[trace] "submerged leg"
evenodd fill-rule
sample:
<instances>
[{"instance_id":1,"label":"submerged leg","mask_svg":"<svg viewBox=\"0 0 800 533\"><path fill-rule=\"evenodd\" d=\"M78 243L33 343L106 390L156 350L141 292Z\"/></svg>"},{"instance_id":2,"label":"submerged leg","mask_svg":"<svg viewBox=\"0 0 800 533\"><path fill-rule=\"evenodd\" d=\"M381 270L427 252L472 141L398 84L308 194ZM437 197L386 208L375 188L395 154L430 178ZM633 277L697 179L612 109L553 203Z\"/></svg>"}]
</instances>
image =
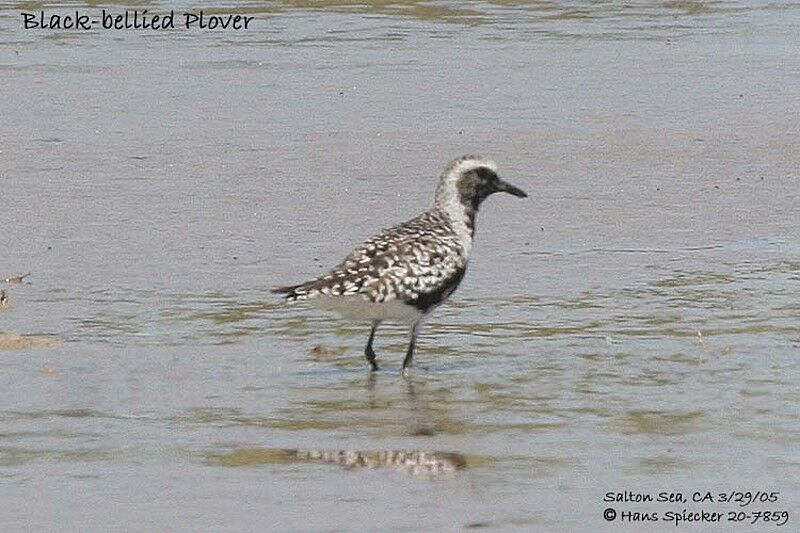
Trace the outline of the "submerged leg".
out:
<instances>
[{"instance_id":1,"label":"submerged leg","mask_svg":"<svg viewBox=\"0 0 800 533\"><path fill-rule=\"evenodd\" d=\"M376 355L372 347L374 336L380 321L374 321L372 324L372 328L369 337L365 350L365 355L370 367L373 371L379 370L378 365L376 363Z\"/></svg>"},{"instance_id":2,"label":"submerged leg","mask_svg":"<svg viewBox=\"0 0 800 533\"><path fill-rule=\"evenodd\" d=\"M419 326L421 325L421 320L416 321L411 328L411 337L407 352L403 362L403 372L406 373L408 368L412 365L413 354L415 347Z\"/></svg>"}]
</instances>

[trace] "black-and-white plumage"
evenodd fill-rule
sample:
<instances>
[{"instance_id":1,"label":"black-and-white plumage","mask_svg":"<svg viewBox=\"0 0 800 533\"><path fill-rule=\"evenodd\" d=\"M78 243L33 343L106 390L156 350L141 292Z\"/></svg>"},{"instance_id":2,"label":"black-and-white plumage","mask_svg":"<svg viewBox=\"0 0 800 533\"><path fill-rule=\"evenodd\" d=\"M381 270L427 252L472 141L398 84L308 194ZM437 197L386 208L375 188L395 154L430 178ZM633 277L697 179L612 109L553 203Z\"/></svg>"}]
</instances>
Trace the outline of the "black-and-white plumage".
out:
<instances>
[{"instance_id":1,"label":"black-and-white plumage","mask_svg":"<svg viewBox=\"0 0 800 533\"><path fill-rule=\"evenodd\" d=\"M492 161L476 156L464 156L451 162L441 175L431 209L404 223L384 230L355 249L337 266L323 276L300 285L276 288L274 292L283 293L287 301L308 300L319 307L336 311L348 318L370 321L373 327L364 353L372 369L378 370L372 345L376 329L382 321L396 321L411 324L411 340L403 365L405 371L411 364L418 329L424 318L457 289L465 273L474 235L476 214L482 201L494 192L507 192L519 197L527 197L523 191L498 178L496 165Z\"/></svg>"}]
</instances>

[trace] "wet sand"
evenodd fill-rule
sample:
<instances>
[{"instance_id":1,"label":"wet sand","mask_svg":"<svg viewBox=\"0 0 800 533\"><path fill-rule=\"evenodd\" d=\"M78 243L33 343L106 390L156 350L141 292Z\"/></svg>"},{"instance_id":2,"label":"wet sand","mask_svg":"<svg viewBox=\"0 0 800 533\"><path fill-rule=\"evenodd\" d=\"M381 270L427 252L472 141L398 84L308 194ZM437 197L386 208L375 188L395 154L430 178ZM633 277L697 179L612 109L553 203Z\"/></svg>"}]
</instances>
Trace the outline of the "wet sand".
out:
<instances>
[{"instance_id":1,"label":"wet sand","mask_svg":"<svg viewBox=\"0 0 800 533\"><path fill-rule=\"evenodd\" d=\"M22 284L8 286L10 306L0 314L0 331L57 340L56 346L0 351L0 490L2 530L249 531L273 528L292 531L449 530L482 526L500 531L616 531L622 525L603 521L605 491L780 490L775 510L796 509L800 501L799 422L800 335L798 218L800 131L800 9L791 2L630 2L623 4L575 1L510 3L232 2L218 12L256 16L248 32L41 32L20 30L16 4L0 2L0 173L2 276L32 271ZM436 312L420 336L414 377L399 376L406 331L388 327L376 347L384 371L369 380L361 353L369 329L308 308L280 306L268 289L319 274L374 231L413 216L430 203L437 173L451 157L476 152L495 158L504 176L532 195L524 202L492 197L481 212L470 270L452 301ZM403 452L463 458L448 472L392 467L387 454ZM190 9L190 5L151 2L149 9ZM681 529L730 532L730 523ZM662 503L640 511L673 511Z\"/></svg>"}]
</instances>

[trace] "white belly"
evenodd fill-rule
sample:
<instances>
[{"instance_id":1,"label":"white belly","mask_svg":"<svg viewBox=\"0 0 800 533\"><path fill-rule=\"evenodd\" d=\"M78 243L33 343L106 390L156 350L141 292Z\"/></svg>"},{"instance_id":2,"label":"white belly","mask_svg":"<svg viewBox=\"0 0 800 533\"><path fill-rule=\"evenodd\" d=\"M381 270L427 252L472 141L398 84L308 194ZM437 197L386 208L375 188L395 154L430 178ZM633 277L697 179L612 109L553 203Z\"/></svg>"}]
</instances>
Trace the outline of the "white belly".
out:
<instances>
[{"instance_id":1,"label":"white belly","mask_svg":"<svg viewBox=\"0 0 800 533\"><path fill-rule=\"evenodd\" d=\"M380 303L374 303L366 300L358 295L351 296L323 296L307 300L320 309L335 311L346 318L355 320L372 321L383 320L395 322L412 323L418 320L423 315L418 309L396 300Z\"/></svg>"}]
</instances>

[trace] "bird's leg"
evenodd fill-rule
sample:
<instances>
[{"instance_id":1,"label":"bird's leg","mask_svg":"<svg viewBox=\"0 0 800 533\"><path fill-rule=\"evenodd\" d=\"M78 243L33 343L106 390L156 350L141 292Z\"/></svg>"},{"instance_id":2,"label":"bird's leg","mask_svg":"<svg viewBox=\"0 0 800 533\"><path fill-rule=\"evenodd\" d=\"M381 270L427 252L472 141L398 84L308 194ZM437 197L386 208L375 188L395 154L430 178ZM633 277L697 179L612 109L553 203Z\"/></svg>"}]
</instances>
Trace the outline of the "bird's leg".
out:
<instances>
[{"instance_id":1,"label":"bird's leg","mask_svg":"<svg viewBox=\"0 0 800 533\"><path fill-rule=\"evenodd\" d=\"M376 355L372 347L374 336L380 321L375 321L372 323L372 327L367 344L365 348L365 355L368 362L370 366L371 370L375 371L379 370L378 366L376 363Z\"/></svg>"},{"instance_id":2,"label":"bird's leg","mask_svg":"<svg viewBox=\"0 0 800 533\"><path fill-rule=\"evenodd\" d=\"M415 347L418 330L422 320L419 320L413 324L411 330L411 337L407 352L403 362L403 373L406 374L408 373L408 369L412 364L413 354Z\"/></svg>"}]
</instances>

